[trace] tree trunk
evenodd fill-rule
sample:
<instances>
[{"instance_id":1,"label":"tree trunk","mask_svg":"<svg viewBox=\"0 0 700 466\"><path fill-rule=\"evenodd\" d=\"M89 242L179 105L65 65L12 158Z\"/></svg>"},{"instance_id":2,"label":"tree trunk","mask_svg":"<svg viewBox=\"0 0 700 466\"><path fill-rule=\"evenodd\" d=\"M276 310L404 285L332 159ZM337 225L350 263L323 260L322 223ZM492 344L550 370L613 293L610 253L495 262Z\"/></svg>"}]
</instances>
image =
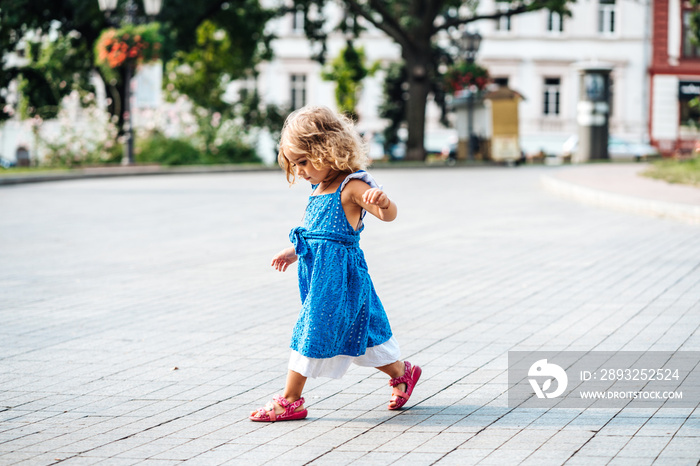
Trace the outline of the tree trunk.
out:
<instances>
[{"instance_id":1,"label":"tree trunk","mask_svg":"<svg viewBox=\"0 0 700 466\"><path fill-rule=\"evenodd\" d=\"M428 66L429 55L422 57L409 56L405 54L408 75L409 91L409 98L407 104L407 113L408 135L406 160L423 161L426 157L426 153L424 148L425 118L427 99L429 91L429 64Z\"/></svg>"}]
</instances>

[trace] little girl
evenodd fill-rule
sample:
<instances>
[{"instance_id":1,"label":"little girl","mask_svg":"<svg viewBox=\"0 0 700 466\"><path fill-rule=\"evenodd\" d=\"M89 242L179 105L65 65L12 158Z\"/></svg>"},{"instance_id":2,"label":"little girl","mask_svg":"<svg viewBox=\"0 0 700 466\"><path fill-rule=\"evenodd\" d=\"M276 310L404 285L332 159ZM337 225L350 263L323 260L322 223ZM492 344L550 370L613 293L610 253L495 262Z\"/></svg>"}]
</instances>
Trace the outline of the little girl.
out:
<instances>
[{"instance_id":1,"label":"little girl","mask_svg":"<svg viewBox=\"0 0 700 466\"><path fill-rule=\"evenodd\" d=\"M350 121L324 107L304 107L288 116L283 128L278 159L291 185L298 176L310 182L313 190L306 208L303 226L292 229L290 239L294 246L283 250L273 257L271 265L278 271L285 272L289 265L299 260L298 273L302 307L293 331L289 368L284 394L275 396L266 406L251 413L250 420L268 422L306 418L307 414L301 394L307 378L324 377L341 378L353 362L359 366L374 367L390 376L389 385L393 387L389 410L399 409L407 402L421 374L421 368L399 360L400 352L381 302L375 292L359 242L365 213L369 212L381 220L391 222L397 217L397 207L364 169L369 164L361 140Z\"/></svg>"}]
</instances>

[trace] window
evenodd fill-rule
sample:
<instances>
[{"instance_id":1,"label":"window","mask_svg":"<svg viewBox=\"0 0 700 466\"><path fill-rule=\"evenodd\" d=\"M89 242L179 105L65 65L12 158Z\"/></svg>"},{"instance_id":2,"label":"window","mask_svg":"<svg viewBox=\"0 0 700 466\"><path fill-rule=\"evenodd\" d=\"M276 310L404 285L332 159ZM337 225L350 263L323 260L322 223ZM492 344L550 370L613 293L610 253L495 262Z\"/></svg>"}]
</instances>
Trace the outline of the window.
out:
<instances>
[{"instance_id":1,"label":"window","mask_svg":"<svg viewBox=\"0 0 700 466\"><path fill-rule=\"evenodd\" d=\"M497 31L511 31L511 16L503 16L495 20L497 25L495 27ZM497 12L507 12L510 7L510 2L502 2L496 1L496 8Z\"/></svg>"},{"instance_id":2,"label":"window","mask_svg":"<svg viewBox=\"0 0 700 466\"><path fill-rule=\"evenodd\" d=\"M501 87L506 87L508 86L509 78L507 77L494 77L493 79L493 83L498 86Z\"/></svg>"},{"instance_id":3,"label":"window","mask_svg":"<svg viewBox=\"0 0 700 466\"><path fill-rule=\"evenodd\" d=\"M291 13L292 17L292 33L304 33L304 13L302 10L298 10Z\"/></svg>"},{"instance_id":4,"label":"window","mask_svg":"<svg viewBox=\"0 0 700 466\"><path fill-rule=\"evenodd\" d=\"M683 11L682 40L682 56L688 58L696 58L700 57L700 47L696 46L691 40L692 36L692 30L690 22L691 18L691 11L685 10L687 11Z\"/></svg>"},{"instance_id":5,"label":"window","mask_svg":"<svg viewBox=\"0 0 700 466\"><path fill-rule=\"evenodd\" d=\"M690 102L691 101L683 100L679 101L680 111L680 126L691 128L697 128L700 120L700 109L696 106L691 105Z\"/></svg>"},{"instance_id":6,"label":"window","mask_svg":"<svg viewBox=\"0 0 700 466\"><path fill-rule=\"evenodd\" d=\"M303 107L306 103L306 75L300 74L293 74L290 76L291 100L291 105L292 109L297 109Z\"/></svg>"},{"instance_id":7,"label":"window","mask_svg":"<svg viewBox=\"0 0 700 466\"><path fill-rule=\"evenodd\" d=\"M548 11L548 15L547 30L550 32L563 32L563 23L564 25L563 17L561 13L554 12L552 11Z\"/></svg>"},{"instance_id":8,"label":"window","mask_svg":"<svg viewBox=\"0 0 700 466\"><path fill-rule=\"evenodd\" d=\"M598 32L602 34L611 34L615 32L615 0L599 0L598 15Z\"/></svg>"},{"instance_id":9,"label":"window","mask_svg":"<svg viewBox=\"0 0 700 466\"><path fill-rule=\"evenodd\" d=\"M543 106L543 115L548 116L558 116L560 113L560 78L545 78L544 81Z\"/></svg>"},{"instance_id":10,"label":"window","mask_svg":"<svg viewBox=\"0 0 700 466\"><path fill-rule=\"evenodd\" d=\"M679 88L680 126L690 128L697 128L700 121L700 108L693 103L700 95L700 81L679 81Z\"/></svg>"}]
</instances>

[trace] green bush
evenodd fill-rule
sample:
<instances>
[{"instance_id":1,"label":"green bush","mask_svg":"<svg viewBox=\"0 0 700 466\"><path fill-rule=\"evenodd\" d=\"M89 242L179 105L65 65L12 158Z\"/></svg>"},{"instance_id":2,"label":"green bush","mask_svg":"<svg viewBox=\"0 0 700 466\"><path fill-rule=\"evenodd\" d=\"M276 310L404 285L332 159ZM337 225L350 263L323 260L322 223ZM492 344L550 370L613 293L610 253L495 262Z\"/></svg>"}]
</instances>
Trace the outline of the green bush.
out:
<instances>
[{"instance_id":1,"label":"green bush","mask_svg":"<svg viewBox=\"0 0 700 466\"><path fill-rule=\"evenodd\" d=\"M83 166L119 164L122 158L123 146L114 144L108 147L101 145L90 150L76 148L74 144L72 145L48 143L44 143L45 153L41 165L48 168L74 168Z\"/></svg>"},{"instance_id":2,"label":"green bush","mask_svg":"<svg viewBox=\"0 0 700 466\"><path fill-rule=\"evenodd\" d=\"M186 139L168 138L160 133L154 133L149 137L137 138L138 144L135 155L136 161L140 163L156 163L164 165L226 164L235 163L261 163L253 148L239 141L229 140L207 151L203 152L194 147L192 143Z\"/></svg>"},{"instance_id":3,"label":"green bush","mask_svg":"<svg viewBox=\"0 0 700 466\"><path fill-rule=\"evenodd\" d=\"M37 117L29 120L40 152L41 165L48 167L59 167L69 168L90 165L99 165L119 163L122 156L123 148L117 141L118 130L111 116L105 111L90 103L94 101L94 95L90 94L81 98L76 92L65 99L71 103L60 110L54 123L58 125L58 131L43 131L44 120ZM87 123L76 124L68 109L74 105L82 105L87 104L81 111Z\"/></svg>"},{"instance_id":4,"label":"green bush","mask_svg":"<svg viewBox=\"0 0 700 466\"><path fill-rule=\"evenodd\" d=\"M213 164L242 163L261 163L261 159L256 154L253 148L239 141L226 141L207 153L204 158L205 159L203 163Z\"/></svg>"},{"instance_id":5,"label":"green bush","mask_svg":"<svg viewBox=\"0 0 700 466\"><path fill-rule=\"evenodd\" d=\"M140 163L156 163L164 165L191 165L200 163L200 152L186 140L182 139L174 139L168 138L160 133L154 133L150 137L144 138L137 138L137 147L135 151L135 160Z\"/></svg>"}]
</instances>

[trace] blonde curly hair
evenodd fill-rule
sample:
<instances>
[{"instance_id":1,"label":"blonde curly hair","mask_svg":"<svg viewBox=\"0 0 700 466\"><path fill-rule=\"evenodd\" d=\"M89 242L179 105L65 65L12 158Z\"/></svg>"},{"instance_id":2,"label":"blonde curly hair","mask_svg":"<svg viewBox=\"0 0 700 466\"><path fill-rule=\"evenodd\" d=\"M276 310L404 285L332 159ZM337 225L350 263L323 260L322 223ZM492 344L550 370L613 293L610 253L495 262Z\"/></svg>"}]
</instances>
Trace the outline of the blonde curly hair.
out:
<instances>
[{"instance_id":1,"label":"blonde curly hair","mask_svg":"<svg viewBox=\"0 0 700 466\"><path fill-rule=\"evenodd\" d=\"M285 154L293 154L297 156L304 156L318 170L329 167L335 172L350 173L364 169L369 165L369 159L365 145L350 119L322 106L306 106L295 111L288 116L283 127L279 147L278 162L286 174L287 181L292 185L296 180L296 169Z\"/></svg>"}]
</instances>

